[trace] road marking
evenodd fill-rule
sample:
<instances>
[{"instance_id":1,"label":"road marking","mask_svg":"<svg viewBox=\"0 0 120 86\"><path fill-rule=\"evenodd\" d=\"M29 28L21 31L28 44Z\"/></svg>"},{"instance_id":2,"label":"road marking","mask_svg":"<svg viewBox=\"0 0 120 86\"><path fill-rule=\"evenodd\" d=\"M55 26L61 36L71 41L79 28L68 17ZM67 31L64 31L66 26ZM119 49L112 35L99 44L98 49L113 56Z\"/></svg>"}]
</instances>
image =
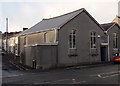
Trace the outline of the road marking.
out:
<instances>
[{"instance_id":1,"label":"road marking","mask_svg":"<svg viewBox=\"0 0 120 86\"><path fill-rule=\"evenodd\" d=\"M9 61L12 65L16 66L18 69L22 70L26 69L24 70L28 70L28 69L22 66L21 67L15 63L11 61Z\"/></svg>"},{"instance_id":2,"label":"road marking","mask_svg":"<svg viewBox=\"0 0 120 86\"><path fill-rule=\"evenodd\" d=\"M99 75L97 76L101 78L103 76Z\"/></svg>"},{"instance_id":3,"label":"road marking","mask_svg":"<svg viewBox=\"0 0 120 86\"><path fill-rule=\"evenodd\" d=\"M99 76L98 74L98 77L102 78L106 78L116 76L120 75L120 74L116 74L107 76L102 77L101 75Z\"/></svg>"},{"instance_id":4,"label":"road marking","mask_svg":"<svg viewBox=\"0 0 120 86\"><path fill-rule=\"evenodd\" d=\"M120 73L119 75L120 71L115 71L113 72L105 73L101 73L97 75L98 77L103 78L111 77L120 75Z\"/></svg>"},{"instance_id":5,"label":"road marking","mask_svg":"<svg viewBox=\"0 0 120 86\"><path fill-rule=\"evenodd\" d=\"M90 75L88 76L97 76L107 74L119 73L120 73L120 71L114 71L112 72L102 73Z\"/></svg>"}]
</instances>

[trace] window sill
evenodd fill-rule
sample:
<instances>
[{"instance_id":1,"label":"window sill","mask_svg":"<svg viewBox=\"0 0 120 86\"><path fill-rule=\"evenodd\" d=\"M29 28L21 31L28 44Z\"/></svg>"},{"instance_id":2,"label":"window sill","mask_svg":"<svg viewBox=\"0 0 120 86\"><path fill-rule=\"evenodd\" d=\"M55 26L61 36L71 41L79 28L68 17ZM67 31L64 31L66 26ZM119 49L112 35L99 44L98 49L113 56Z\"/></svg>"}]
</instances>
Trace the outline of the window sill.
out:
<instances>
[{"instance_id":1,"label":"window sill","mask_svg":"<svg viewBox=\"0 0 120 86\"><path fill-rule=\"evenodd\" d=\"M76 48L68 48L71 50L76 50Z\"/></svg>"},{"instance_id":2,"label":"window sill","mask_svg":"<svg viewBox=\"0 0 120 86\"><path fill-rule=\"evenodd\" d=\"M98 54L91 54L91 56L98 56Z\"/></svg>"},{"instance_id":3,"label":"window sill","mask_svg":"<svg viewBox=\"0 0 120 86\"><path fill-rule=\"evenodd\" d=\"M113 48L113 50L118 50L118 48Z\"/></svg>"},{"instance_id":4,"label":"window sill","mask_svg":"<svg viewBox=\"0 0 120 86\"><path fill-rule=\"evenodd\" d=\"M92 50L96 50L98 48L89 48Z\"/></svg>"},{"instance_id":5,"label":"window sill","mask_svg":"<svg viewBox=\"0 0 120 86\"><path fill-rule=\"evenodd\" d=\"M68 56L77 56L77 49L76 48L72 48L68 50Z\"/></svg>"},{"instance_id":6,"label":"window sill","mask_svg":"<svg viewBox=\"0 0 120 86\"><path fill-rule=\"evenodd\" d=\"M76 56L78 56L78 54L68 54L69 57Z\"/></svg>"}]
</instances>

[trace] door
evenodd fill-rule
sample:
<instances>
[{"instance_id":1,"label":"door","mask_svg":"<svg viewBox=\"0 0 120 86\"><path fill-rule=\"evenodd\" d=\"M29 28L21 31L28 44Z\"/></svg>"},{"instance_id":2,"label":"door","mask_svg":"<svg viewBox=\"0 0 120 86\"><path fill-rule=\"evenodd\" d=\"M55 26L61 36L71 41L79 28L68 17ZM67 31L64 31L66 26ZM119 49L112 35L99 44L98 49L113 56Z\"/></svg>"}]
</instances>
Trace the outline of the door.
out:
<instances>
[{"instance_id":1,"label":"door","mask_svg":"<svg viewBox=\"0 0 120 86\"><path fill-rule=\"evenodd\" d=\"M36 60L33 60L32 63L34 69L36 69Z\"/></svg>"},{"instance_id":2,"label":"door","mask_svg":"<svg viewBox=\"0 0 120 86\"><path fill-rule=\"evenodd\" d=\"M101 46L101 61L106 61L108 56L108 53L107 46Z\"/></svg>"}]
</instances>

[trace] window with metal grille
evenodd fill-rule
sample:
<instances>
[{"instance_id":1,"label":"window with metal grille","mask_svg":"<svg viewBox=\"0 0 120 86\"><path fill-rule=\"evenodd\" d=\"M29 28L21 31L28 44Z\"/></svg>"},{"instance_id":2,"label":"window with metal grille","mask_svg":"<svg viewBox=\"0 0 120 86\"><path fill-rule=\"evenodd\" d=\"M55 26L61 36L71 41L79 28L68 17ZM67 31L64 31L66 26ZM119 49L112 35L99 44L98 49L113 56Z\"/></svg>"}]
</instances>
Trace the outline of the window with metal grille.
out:
<instances>
[{"instance_id":1,"label":"window with metal grille","mask_svg":"<svg viewBox=\"0 0 120 86\"><path fill-rule=\"evenodd\" d=\"M113 33L113 48L116 49L118 48L118 37L117 33Z\"/></svg>"},{"instance_id":2,"label":"window with metal grille","mask_svg":"<svg viewBox=\"0 0 120 86\"><path fill-rule=\"evenodd\" d=\"M71 30L70 34L69 35L69 48L74 49L76 48L76 30Z\"/></svg>"},{"instance_id":3,"label":"window with metal grille","mask_svg":"<svg viewBox=\"0 0 120 86\"><path fill-rule=\"evenodd\" d=\"M96 48L96 32L91 32L90 36L91 34L90 39L90 47L92 48Z\"/></svg>"}]
</instances>

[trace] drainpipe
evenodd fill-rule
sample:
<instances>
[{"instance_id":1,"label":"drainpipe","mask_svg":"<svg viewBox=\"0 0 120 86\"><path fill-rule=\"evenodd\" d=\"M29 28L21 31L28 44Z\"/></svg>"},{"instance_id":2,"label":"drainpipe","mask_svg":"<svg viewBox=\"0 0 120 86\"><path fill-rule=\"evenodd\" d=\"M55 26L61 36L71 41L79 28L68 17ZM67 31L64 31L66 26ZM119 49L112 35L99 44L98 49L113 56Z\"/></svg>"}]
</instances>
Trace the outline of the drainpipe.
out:
<instances>
[{"instance_id":1,"label":"drainpipe","mask_svg":"<svg viewBox=\"0 0 120 86\"><path fill-rule=\"evenodd\" d=\"M59 64L58 61L59 63L58 58L58 46L57 44L56 51L56 67L60 66L59 65ZM58 43L58 30L60 29L55 29L55 41L53 42Z\"/></svg>"},{"instance_id":2,"label":"drainpipe","mask_svg":"<svg viewBox=\"0 0 120 86\"><path fill-rule=\"evenodd\" d=\"M108 34L107 33L108 37L108 60L110 63L110 38Z\"/></svg>"},{"instance_id":3,"label":"drainpipe","mask_svg":"<svg viewBox=\"0 0 120 86\"><path fill-rule=\"evenodd\" d=\"M120 43L120 28L118 31L118 44ZM119 54L120 52L120 45L118 45L118 50Z\"/></svg>"},{"instance_id":4,"label":"drainpipe","mask_svg":"<svg viewBox=\"0 0 120 86\"><path fill-rule=\"evenodd\" d=\"M44 35L44 43L48 42L47 41L46 36L47 32L45 32Z\"/></svg>"},{"instance_id":5,"label":"drainpipe","mask_svg":"<svg viewBox=\"0 0 120 86\"><path fill-rule=\"evenodd\" d=\"M110 38L106 30L105 33L107 36L108 48L108 61L110 61Z\"/></svg>"}]
</instances>

